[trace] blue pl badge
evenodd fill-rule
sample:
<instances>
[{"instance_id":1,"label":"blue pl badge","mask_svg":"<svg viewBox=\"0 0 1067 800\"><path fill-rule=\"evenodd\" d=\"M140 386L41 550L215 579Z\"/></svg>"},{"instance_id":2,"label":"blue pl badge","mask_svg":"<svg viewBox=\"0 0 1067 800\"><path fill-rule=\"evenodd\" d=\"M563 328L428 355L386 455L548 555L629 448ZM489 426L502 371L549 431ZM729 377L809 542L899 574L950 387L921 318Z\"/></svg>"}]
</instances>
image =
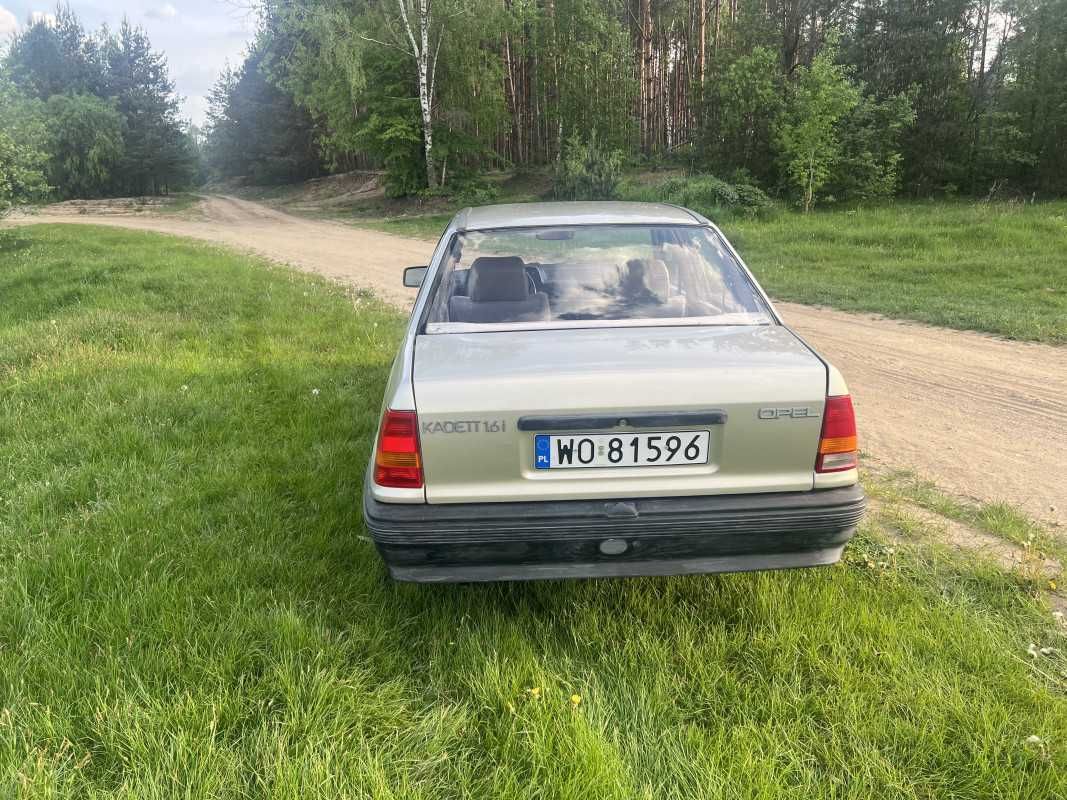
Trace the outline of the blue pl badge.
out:
<instances>
[{"instance_id":1,"label":"blue pl badge","mask_svg":"<svg viewBox=\"0 0 1067 800\"><path fill-rule=\"evenodd\" d=\"M535 436L535 467L538 469L549 469L551 465L550 436L548 435L540 434Z\"/></svg>"}]
</instances>

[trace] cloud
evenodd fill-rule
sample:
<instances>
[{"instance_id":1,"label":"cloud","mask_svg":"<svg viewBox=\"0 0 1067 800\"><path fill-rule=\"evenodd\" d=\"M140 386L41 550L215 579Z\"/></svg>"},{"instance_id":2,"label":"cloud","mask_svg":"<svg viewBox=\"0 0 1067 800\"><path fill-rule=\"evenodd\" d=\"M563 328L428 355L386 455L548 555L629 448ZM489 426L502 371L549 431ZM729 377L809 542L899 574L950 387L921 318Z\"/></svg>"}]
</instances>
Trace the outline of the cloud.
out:
<instances>
[{"instance_id":1,"label":"cloud","mask_svg":"<svg viewBox=\"0 0 1067 800\"><path fill-rule=\"evenodd\" d=\"M11 35L17 32L19 26L18 25L17 19L13 13L4 7L0 5L0 45Z\"/></svg>"},{"instance_id":2,"label":"cloud","mask_svg":"<svg viewBox=\"0 0 1067 800\"><path fill-rule=\"evenodd\" d=\"M178 11L175 6L168 2L160 6L154 7L146 12L147 17L155 19L170 19L178 16Z\"/></svg>"},{"instance_id":3,"label":"cloud","mask_svg":"<svg viewBox=\"0 0 1067 800\"><path fill-rule=\"evenodd\" d=\"M30 26L40 23L42 23L50 27L55 27L57 20L54 13L37 11L33 11L30 15Z\"/></svg>"}]
</instances>

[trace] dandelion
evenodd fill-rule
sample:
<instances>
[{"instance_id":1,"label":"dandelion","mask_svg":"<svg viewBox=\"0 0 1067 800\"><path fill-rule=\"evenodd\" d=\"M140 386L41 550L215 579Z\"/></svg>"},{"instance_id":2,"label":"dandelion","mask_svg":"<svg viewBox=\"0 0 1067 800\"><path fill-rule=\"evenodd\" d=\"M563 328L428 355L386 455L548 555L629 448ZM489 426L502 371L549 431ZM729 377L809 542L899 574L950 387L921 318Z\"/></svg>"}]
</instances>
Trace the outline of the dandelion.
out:
<instances>
[{"instance_id":1,"label":"dandelion","mask_svg":"<svg viewBox=\"0 0 1067 800\"><path fill-rule=\"evenodd\" d=\"M526 690L529 695L535 700L540 699L542 691L540 687L533 687Z\"/></svg>"},{"instance_id":2,"label":"dandelion","mask_svg":"<svg viewBox=\"0 0 1067 800\"><path fill-rule=\"evenodd\" d=\"M570 702L573 707L577 708L580 704L582 700L581 696L577 694L572 694L570 697Z\"/></svg>"},{"instance_id":3,"label":"dandelion","mask_svg":"<svg viewBox=\"0 0 1067 800\"><path fill-rule=\"evenodd\" d=\"M1049 578L1048 582L1048 586L1050 590L1055 591L1057 588L1057 584L1055 580Z\"/></svg>"}]
</instances>

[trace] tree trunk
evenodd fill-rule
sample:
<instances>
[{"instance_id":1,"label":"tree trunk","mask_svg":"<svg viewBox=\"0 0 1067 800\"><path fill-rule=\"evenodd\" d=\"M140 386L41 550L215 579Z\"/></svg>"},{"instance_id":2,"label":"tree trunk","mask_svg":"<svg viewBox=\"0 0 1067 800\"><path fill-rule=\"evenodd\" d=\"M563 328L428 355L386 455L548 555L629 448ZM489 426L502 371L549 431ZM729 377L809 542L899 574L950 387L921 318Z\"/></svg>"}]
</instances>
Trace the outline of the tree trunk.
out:
<instances>
[{"instance_id":1,"label":"tree trunk","mask_svg":"<svg viewBox=\"0 0 1067 800\"><path fill-rule=\"evenodd\" d=\"M652 25L651 0L639 0L640 28L640 65L639 114L642 147L646 153L651 149L651 119L653 84L654 80L652 60Z\"/></svg>"},{"instance_id":2,"label":"tree trunk","mask_svg":"<svg viewBox=\"0 0 1067 800\"><path fill-rule=\"evenodd\" d=\"M412 48L412 53L416 60L418 80L419 97L423 128L424 150L426 165L428 187L432 188L437 185L436 171L433 159L433 131L432 108L437 50L431 60L429 52L429 36L432 23L429 7L429 0L418 0L417 19L419 30L419 42L416 41L415 33L410 22L407 5L408 0L398 0L402 20ZM439 36L437 47L442 43Z\"/></svg>"},{"instance_id":3,"label":"tree trunk","mask_svg":"<svg viewBox=\"0 0 1067 800\"><path fill-rule=\"evenodd\" d=\"M707 9L706 0L699 0L698 9L698 30L697 34L698 40L697 55L697 76L700 86L700 92L702 96L706 73L706 47Z\"/></svg>"}]
</instances>

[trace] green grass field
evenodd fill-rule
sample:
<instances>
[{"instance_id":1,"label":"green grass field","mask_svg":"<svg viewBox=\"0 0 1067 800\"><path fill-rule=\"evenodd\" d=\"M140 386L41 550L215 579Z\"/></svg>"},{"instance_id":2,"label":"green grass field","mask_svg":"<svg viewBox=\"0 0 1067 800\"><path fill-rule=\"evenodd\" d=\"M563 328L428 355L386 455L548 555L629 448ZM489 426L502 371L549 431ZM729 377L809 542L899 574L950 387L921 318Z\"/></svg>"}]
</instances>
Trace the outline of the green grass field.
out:
<instances>
[{"instance_id":1,"label":"green grass field","mask_svg":"<svg viewBox=\"0 0 1067 800\"><path fill-rule=\"evenodd\" d=\"M842 310L870 312L960 329L975 330L1018 339L1067 345L1067 202L1032 205L961 203L901 203L868 209L818 211L808 215L786 211L764 220L725 219L722 227L766 289L777 299L831 306ZM380 229L404 235L437 238L448 222L449 215L400 217L377 224Z\"/></svg>"},{"instance_id":2,"label":"green grass field","mask_svg":"<svg viewBox=\"0 0 1067 800\"><path fill-rule=\"evenodd\" d=\"M1067 662L1053 616L1024 579L941 550L913 529L902 536L881 513L865 525L841 566L815 571L666 579L475 586L415 586L390 583L360 521L360 487L386 375L402 321L392 310L316 279L179 239L89 227L38 226L0 233L0 795L29 798L647 798L1050 798L1067 796ZM1030 643L1060 651L1030 657Z\"/></svg>"}]
</instances>

